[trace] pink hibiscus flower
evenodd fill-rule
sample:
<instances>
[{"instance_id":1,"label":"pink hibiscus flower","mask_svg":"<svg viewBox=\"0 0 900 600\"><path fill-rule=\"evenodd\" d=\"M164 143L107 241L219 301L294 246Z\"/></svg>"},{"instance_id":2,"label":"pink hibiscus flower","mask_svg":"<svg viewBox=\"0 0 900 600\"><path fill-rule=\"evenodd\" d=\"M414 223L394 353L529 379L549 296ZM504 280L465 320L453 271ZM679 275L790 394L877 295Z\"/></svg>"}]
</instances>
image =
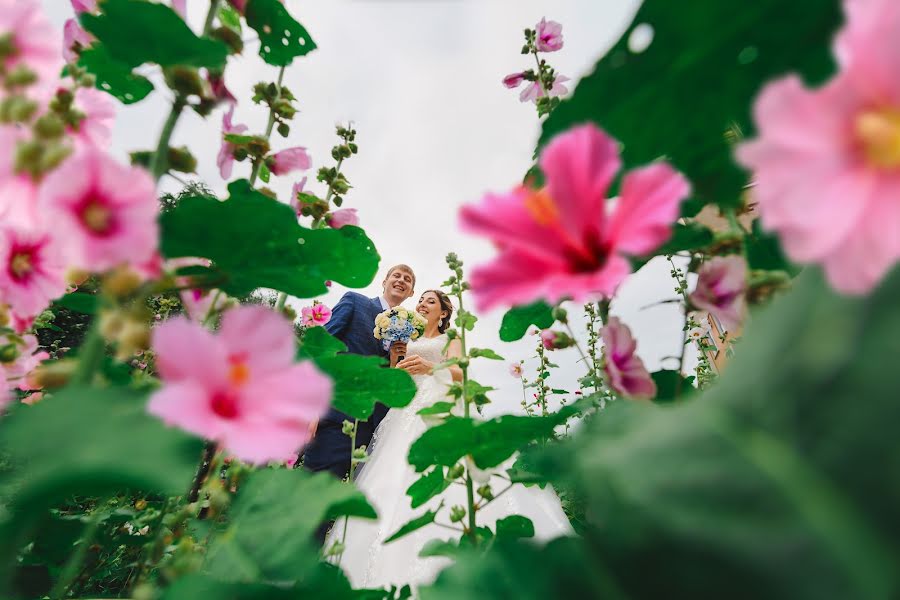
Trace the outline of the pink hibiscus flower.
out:
<instances>
[{"instance_id":1,"label":"pink hibiscus flower","mask_svg":"<svg viewBox=\"0 0 900 600\"><path fill-rule=\"evenodd\" d=\"M669 238L672 223L678 218L680 202L691 192L688 180L663 161L630 171L623 177L620 197L611 211L607 209L606 191L621 166L615 141L593 125L583 125L560 135L550 142L541 154L540 163L548 185L540 191L519 187L506 194L487 194L480 205L464 206L461 212L461 226L466 232L490 238L501 252L493 262L473 269L470 281L477 305L483 311L498 305L524 304L542 298L554 303L569 296L577 301L600 297L611 297L631 269L627 256L648 254Z\"/></svg>"},{"instance_id":2,"label":"pink hibiscus flower","mask_svg":"<svg viewBox=\"0 0 900 600\"><path fill-rule=\"evenodd\" d=\"M655 397L657 389L654 381L645 367L642 361L636 354L636 342L633 338L629 328L616 317L610 317L607 324L601 331L605 359L603 367L607 377L607 382L611 389L623 397L634 399L649 399Z\"/></svg>"},{"instance_id":3,"label":"pink hibiscus flower","mask_svg":"<svg viewBox=\"0 0 900 600\"><path fill-rule=\"evenodd\" d=\"M562 25L554 21L548 21L543 17L536 27L536 37L535 41L538 52L554 52L560 50L563 46Z\"/></svg>"},{"instance_id":4,"label":"pink hibiscus flower","mask_svg":"<svg viewBox=\"0 0 900 600\"><path fill-rule=\"evenodd\" d=\"M243 461L256 464L282 460L304 445L309 437L309 424L328 409L332 388L331 381L310 362L294 364L295 344L292 324L277 313L259 306L242 306L224 313L218 336L182 317L171 319L155 329L152 345L157 357L157 366L164 385L149 400L148 411L168 423L200 436L219 442L227 451Z\"/></svg>"},{"instance_id":5,"label":"pink hibiscus flower","mask_svg":"<svg viewBox=\"0 0 900 600\"><path fill-rule=\"evenodd\" d=\"M46 84L57 79L62 66L60 37L44 14L39 0L0 0L0 36L8 36L13 51L2 58L4 69L8 71L20 66L26 67L37 75L39 84ZM0 98L5 94L0 91Z\"/></svg>"},{"instance_id":6,"label":"pink hibiscus flower","mask_svg":"<svg viewBox=\"0 0 900 600\"><path fill-rule=\"evenodd\" d=\"M312 307L303 307L301 310L301 319L302 325L307 327L324 326L330 320L332 312L330 308L323 304L317 302Z\"/></svg>"},{"instance_id":7,"label":"pink hibiscus flower","mask_svg":"<svg viewBox=\"0 0 900 600\"><path fill-rule=\"evenodd\" d=\"M269 168L272 174L277 175L284 175L297 170L308 170L312 165L311 158L307 152L306 148L300 147L295 147L280 151L271 157L269 164Z\"/></svg>"},{"instance_id":8,"label":"pink hibiscus flower","mask_svg":"<svg viewBox=\"0 0 900 600\"><path fill-rule=\"evenodd\" d=\"M73 63L77 62L79 52L92 44L95 38L91 34L84 30L76 19L68 19L64 25L63 34L63 57L66 63Z\"/></svg>"},{"instance_id":9,"label":"pink hibiscus flower","mask_svg":"<svg viewBox=\"0 0 900 600\"><path fill-rule=\"evenodd\" d=\"M79 87L75 92L74 96L73 107L83 114L84 118L79 124L77 129L68 128L69 133L73 135L78 143L105 148L110 144L112 137L112 128L116 117L115 103L111 96L97 89Z\"/></svg>"},{"instance_id":10,"label":"pink hibiscus flower","mask_svg":"<svg viewBox=\"0 0 900 600\"><path fill-rule=\"evenodd\" d=\"M175 12L184 19L186 18L187 14L186 0L172 0L172 7Z\"/></svg>"},{"instance_id":11,"label":"pink hibiscus flower","mask_svg":"<svg viewBox=\"0 0 900 600\"><path fill-rule=\"evenodd\" d=\"M233 153L233 145L223 139L217 159L217 164L222 178L227 180L231 177L234 160ZM230 108L223 116L223 135L231 133L236 134L241 134L247 131L248 127L243 124L233 124L232 121L235 105L231 104Z\"/></svg>"},{"instance_id":12,"label":"pink hibiscus flower","mask_svg":"<svg viewBox=\"0 0 900 600\"><path fill-rule=\"evenodd\" d=\"M62 295L66 291L65 266L59 253L49 234L35 231L28 231L4 227L0 232L0 302L8 304L15 314L31 316L38 314L54 299Z\"/></svg>"},{"instance_id":13,"label":"pink hibiscus flower","mask_svg":"<svg viewBox=\"0 0 900 600\"><path fill-rule=\"evenodd\" d=\"M357 226L360 224L356 208L347 208L345 209L339 209L331 212L328 221L328 225L333 228L338 229L348 225Z\"/></svg>"},{"instance_id":14,"label":"pink hibiscus flower","mask_svg":"<svg viewBox=\"0 0 900 600\"><path fill-rule=\"evenodd\" d=\"M835 41L841 70L833 79L817 89L808 89L797 76L788 76L765 86L754 106L754 117L759 133L758 137L737 147L736 157L741 164L752 171L755 186L752 192L763 226L778 233L787 255L796 262L821 264L831 285L841 293L860 294L869 291L900 258L900 131L900 47L897 34L900 29L900 5L892 0L845 1L849 21Z\"/></svg>"},{"instance_id":15,"label":"pink hibiscus flower","mask_svg":"<svg viewBox=\"0 0 900 600\"><path fill-rule=\"evenodd\" d=\"M695 290L688 296L691 304L714 315L726 329L731 330L739 325L743 317L745 292L747 288L747 265L742 257L735 255L724 257L716 257L703 264L698 273L698 279Z\"/></svg>"},{"instance_id":16,"label":"pink hibiscus flower","mask_svg":"<svg viewBox=\"0 0 900 600\"><path fill-rule=\"evenodd\" d=\"M102 271L124 263L143 264L151 260L157 251L158 239L158 203L153 180L144 169L121 165L96 148L87 147L67 160L45 178L39 189L39 205L46 215L52 215L54 230L70 266L91 271Z\"/></svg>"}]
</instances>

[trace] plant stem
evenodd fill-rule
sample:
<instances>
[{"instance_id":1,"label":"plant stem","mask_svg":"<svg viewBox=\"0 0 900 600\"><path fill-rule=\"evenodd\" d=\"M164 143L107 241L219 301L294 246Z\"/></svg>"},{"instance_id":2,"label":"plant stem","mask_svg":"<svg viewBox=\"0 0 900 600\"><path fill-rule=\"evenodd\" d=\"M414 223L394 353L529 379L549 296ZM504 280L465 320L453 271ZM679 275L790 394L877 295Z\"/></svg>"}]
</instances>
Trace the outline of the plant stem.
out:
<instances>
[{"instance_id":1,"label":"plant stem","mask_svg":"<svg viewBox=\"0 0 900 600\"><path fill-rule=\"evenodd\" d=\"M209 473L217 447L216 443L211 441L207 441L204 448L200 463L191 487L188 493L187 498L188 503L193 503L198 501L201 488Z\"/></svg>"},{"instance_id":2,"label":"plant stem","mask_svg":"<svg viewBox=\"0 0 900 600\"><path fill-rule=\"evenodd\" d=\"M96 371L100 368L105 354L105 341L100 331L100 325L99 320L95 320L84 341L78 353L79 362L71 381L75 385L86 385L90 384Z\"/></svg>"},{"instance_id":3,"label":"plant stem","mask_svg":"<svg viewBox=\"0 0 900 600\"><path fill-rule=\"evenodd\" d=\"M356 438L359 420L355 418L351 438L351 459L350 470L348 476L349 483L352 484L357 463L355 458L353 456L356 450ZM345 546L348 529L349 518L345 516L341 542L343 548L344 544ZM337 565L340 566L343 554L343 549L338 556Z\"/></svg>"},{"instance_id":4,"label":"plant stem","mask_svg":"<svg viewBox=\"0 0 900 600\"><path fill-rule=\"evenodd\" d=\"M270 105L270 109L268 121L265 133L265 139L268 140L271 136L275 121L275 109ZM281 92L283 79L286 67L282 66L279 71L276 87L276 97L273 101L273 104L279 100ZM251 187L253 187L257 178L261 163L259 160L253 164L249 181Z\"/></svg>"},{"instance_id":5,"label":"plant stem","mask_svg":"<svg viewBox=\"0 0 900 600\"><path fill-rule=\"evenodd\" d=\"M476 511L474 499L474 488L472 479L468 469L466 471L466 485L468 508L468 533L474 545L477 545L476 522ZM466 360L460 365L462 372L462 380L463 392L462 396L464 404L464 418L470 419L470 411L468 393L468 361ZM463 281L461 267L457 272L457 292L458 310L460 315L464 315L463 290ZM466 328L463 321L461 321L460 334L461 356L468 358L466 343Z\"/></svg>"},{"instance_id":6,"label":"plant stem","mask_svg":"<svg viewBox=\"0 0 900 600\"><path fill-rule=\"evenodd\" d=\"M544 84L542 76L543 75L540 60L537 49L536 44L533 50L533 54L535 58L537 67L537 80L539 84L543 96L548 96L548 91Z\"/></svg>"},{"instance_id":7,"label":"plant stem","mask_svg":"<svg viewBox=\"0 0 900 600\"><path fill-rule=\"evenodd\" d=\"M497 499L512 488L512 487L517 484L510 482L510 484L489 500L485 500L484 504L479 504L479 510L484 508L489 504Z\"/></svg>"},{"instance_id":8,"label":"plant stem","mask_svg":"<svg viewBox=\"0 0 900 600\"><path fill-rule=\"evenodd\" d=\"M593 375L593 369L592 364L576 339L575 334L567 320L564 325L574 343L574 345L578 351L588 370L588 375Z\"/></svg>"},{"instance_id":9,"label":"plant stem","mask_svg":"<svg viewBox=\"0 0 900 600\"><path fill-rule=\"evenodd\" d=\"M77 546L64 566L59 578L50 593L50 599L59 600L66 597L72 584L82 569L82 564L102 521L103 512L98 506L92 514L84 532L81 537Z\"/></svg>"}]
</instances>

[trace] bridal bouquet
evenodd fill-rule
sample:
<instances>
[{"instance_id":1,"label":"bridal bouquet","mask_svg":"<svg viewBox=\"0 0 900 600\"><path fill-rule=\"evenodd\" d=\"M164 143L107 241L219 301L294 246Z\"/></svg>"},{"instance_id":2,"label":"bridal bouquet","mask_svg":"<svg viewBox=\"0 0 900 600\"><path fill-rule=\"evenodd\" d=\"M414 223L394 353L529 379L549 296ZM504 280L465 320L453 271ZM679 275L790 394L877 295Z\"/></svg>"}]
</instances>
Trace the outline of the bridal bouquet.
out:
<instances>
[{"instance_id":1,"label":"bridal bouquet","mask_svg":"<svg viewBox=\"0 0 900 600\"><path fill-rule=\"evenodd\" d=\"M383 341L384 349L388 350L393 341L407 343L420 337L424 332L426 324L425 318L415 312L399 307L395 307L380 313L375 320L376 325L373 331L375 338Z\"/></svg>"}]
</instances>

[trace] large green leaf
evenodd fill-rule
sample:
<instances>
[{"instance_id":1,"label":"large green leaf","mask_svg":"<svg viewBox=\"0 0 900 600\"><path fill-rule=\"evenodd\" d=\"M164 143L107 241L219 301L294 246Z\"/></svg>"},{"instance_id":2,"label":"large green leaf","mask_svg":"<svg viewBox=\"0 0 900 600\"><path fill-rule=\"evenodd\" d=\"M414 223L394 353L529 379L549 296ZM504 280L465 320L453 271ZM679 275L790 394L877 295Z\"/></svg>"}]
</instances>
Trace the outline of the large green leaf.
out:
<instances>
[{"instance_id":1,"label":"large green leaf","mask_svg":"<svg viewBox=\"0 0 900 600\"><path fill-rule=\"evenodd\" d=\"M289 586L282 583L277 584L256 582L252 583L242 583L217 580L207 575L193 574L179 579L170 587L165 590L161 600L196 600L200 599L217 600L305 600L311 598L326 598L337 600L342 600L361 597L352 588L340 569L325 563L319 563L302 582Z\"/></svg>"},{"instance_id":2,"label":"large green leaf","mask_svg":"<svg viewBox=\"0 0 900 600\"><path fill-rule=\"evenodd\" d=\"M218 68L223 67L228 52L227 47L220 41L201 38L195 35L181 18L168 6L158 3L141 0L104 0L100 5L102 12L97 15L86 12L81 14L80 19L83 26L103 44L111 58L130 68L149 62L164 66L183 65Z\"/></svg>"},{"instance_id":3,"label":"large green leaf","mask_svg":"<svg viewBox=\"0 0 900 600\"><path fill-rule=\"evenodd\" d=\"M503 317L499 334L501 341L510 342L521 339L532 324L542 329L552 326L555 320L552 315L552 307L540 299L532 304L511 308Z\"/></svg>"},{"instance_id":4,"label":"large green leaf","mask_svg":"<svg viewBox=\"0 0 900 600\"><path fill-rule=\"evenodd\" d=\"M0 451L11 465L0 480L0 492L6 505L0 524L0 565L6 568L49 506L73 495L95 496L126 488L171 495L185 493L189 488L201 454L202 442L162 423L145 411L146 395L124 388L67 388L32 406L18 405L0 422Z\"/></svg>"},{"instance_id":5,"label":"large green leaf","mask_svg":"<svg viewBox=\"0 0 900 600\"><path fill-rule=\"evenodd\" d=\"M822 599L827 598L888 598L900 588L900 449L895 425L900 421L900 373L895 364L900 348L900 271L896 271L868 298L846 298L831 292L818 270L808 270L797 278L794 290L754 316L738 352L717 385L702 396L672 406L618 401L601 413L573 441L540 458L543 472L557 481L575 485L587 502L587 536L594 551L591 564L604 569L628 598L697 597Z\"/></svg>"},{"instance_id":6,"label":"large green leaf","mask_svg":"<svg viewBox=\"0 0 900 600\"><path fill-rule=\"evenodd\" d=\"M406 407L416 394L415 382L404 370L383 368L383 360L377 357L348 354L319 358L315 360L317 366L325 373L331 377L335 384L332 405L337 410L361 420L366 420L371 416L376 402L395 408Z\"/></svg>"},{"instance_id":7,"label":"large green leaf","mask_svg":"<svg viewBox=\"0 0 900 600\"><path fill-rule=\"evenodd\" d=\"M800 272L800 268L792 263L786 258L776 235L762 230L760 220L756 219L753 223L751 233L744 238L745 251L749 268L755 270L783 270L793 276Z\"/></svg>"},{"instance_id":8,"label":"large green leaf","mask_svg":"<svg viewBox=\"0 0 900 600\"><path fill-rule=\"evenodd\" d=\"M746 174L732 162L729 135L735 129L751 136L750 102L765 81L794 70L814 81L821 81L834 70L829 44L841 20L838 0L760 0L743 4L738 11L733 3L716 0L694 0L687 3L668 0L645 0L619 42L596 64L595 71L580 81L571 98L561 103L544 124L540 144L575 125L592 120L623 143L623 156L627 167L645 164L664 155L693 181L695 196L705 203L716 202L725 207L738 205ZM653 43L644 51L636 54L628 49L629 37L637 26L650 26L653 32ZM691 202L694 212L699 203Z\"/></svg>"},{"instance_id":9,"label":"large green leaf","mask_svg":"<svg viewBox=\"0 0 900 600\"><path fill-rule=\"evenodd\" d=\"M110 57L105 45L95 43L90 47L81 52L78 61L79 65L95 76L96 80L95 86L99 89L108 93L124 104L130 104L138 102L146 97L154 88L153 84L144 76L134 73L131 67Z\"/></svg>"},{"instance_id":10,"label":"large green leaf","mask_svg":"<svg viewBox=\"0 0 900 600\"><path fill-rule=\"evenodd\" d=\"M496 522L496 537L510 539L529 538L534 537L535 533L534 525L530 518L520 515L511 515L501 519Z\"/></svg>"},{"instance_id":11,"label":"large green leaf","mask_svg":"<svg viewBox=\"0 0 900 600\"><path fill-rule=\"evenodd\" d=\"M311 327L305 331L298 349L298 358L314 359L332 357L341 352L345 352L347 348L345 344L333 336L328 333L324 327Z\"/></svg>"},{"instance_id":12,"label":"large green leaf","mask_svg":"<svg viewBox=\"0 0 900 600\"><path fill-rule=\"evenodd\" d=\"M306 29L291 16L280 0L250 0L247 4L245 15L248 25L258 33L260 40L260 55L266 63L277 66L285 66L291 64L294 58L306 55L317 47Z\"/></svg>"},{"instance_id":13,"label":"large green leaf","mask_svg":"<svg viewBox=\"0 0 900 600\"><path fill-rule=\"evenodd\" d=\"M224 202L208 197L188 197L179 201L178 206L161 216L162 235L161 250L166 257L200 257L212 259L214 265L208 272L211 284L235 296L243 295L259 287L271 288L299 297L311 297L327 292L326 281L331 280L349 287L364 287L371 282L376 272L380 258L373 244L361 229L351 226L335 229L310 230L298 225L296 216L290 207L252 189L244 179L229 184L230 198Z\"/></svg>"},{"instance_id":14,"label":"large green leaf","mask_svg":"<svg viewBox=\"0 0 900 600\"><path fill-rule=\"evenodd\" d=\"M230 511L228 527L212 541L207 560L207 572L222 581L251 583L262 580L289 582L305 579L318 562L318 551L313 541L314 532L324 522L342 515L373 519L377 516L360 491L326 473L309 474L301 470L259 470L251 474L242 486Z\"/></svg>"}]
</instances>

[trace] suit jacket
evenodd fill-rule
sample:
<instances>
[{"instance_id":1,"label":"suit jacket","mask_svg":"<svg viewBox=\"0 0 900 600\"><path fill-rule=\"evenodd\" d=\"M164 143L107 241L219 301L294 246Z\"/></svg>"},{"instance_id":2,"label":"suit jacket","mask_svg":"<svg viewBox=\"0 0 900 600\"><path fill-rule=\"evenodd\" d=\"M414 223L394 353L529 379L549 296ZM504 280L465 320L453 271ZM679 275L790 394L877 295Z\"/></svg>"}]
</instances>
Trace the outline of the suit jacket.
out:
<instances>
[{"instance_id":1,"label":"suit jacket","mask_svg":"<svg viewBox=\"0 0 900 600\"><path fill-rule=\"evenodd\" d=\"M377 356L387 358L389 353L383 349L382 342L374 337L373 331L375 319L383 310L379 298L368 298L356 292L347 292L333 308L331 318L325 326L326 330L346 345L348 353ZM319 423L316 435L304 452L304 465L309 469L315 471L328 470L340 477L350 469L351 441L341 430L344 420L354 421L351 417L331 407ZM389 410L384 404L376 403L372 416L367 421L359 423L356 442L357 446L370 444L373 432Z\"/></svg>"}]
</instances>

